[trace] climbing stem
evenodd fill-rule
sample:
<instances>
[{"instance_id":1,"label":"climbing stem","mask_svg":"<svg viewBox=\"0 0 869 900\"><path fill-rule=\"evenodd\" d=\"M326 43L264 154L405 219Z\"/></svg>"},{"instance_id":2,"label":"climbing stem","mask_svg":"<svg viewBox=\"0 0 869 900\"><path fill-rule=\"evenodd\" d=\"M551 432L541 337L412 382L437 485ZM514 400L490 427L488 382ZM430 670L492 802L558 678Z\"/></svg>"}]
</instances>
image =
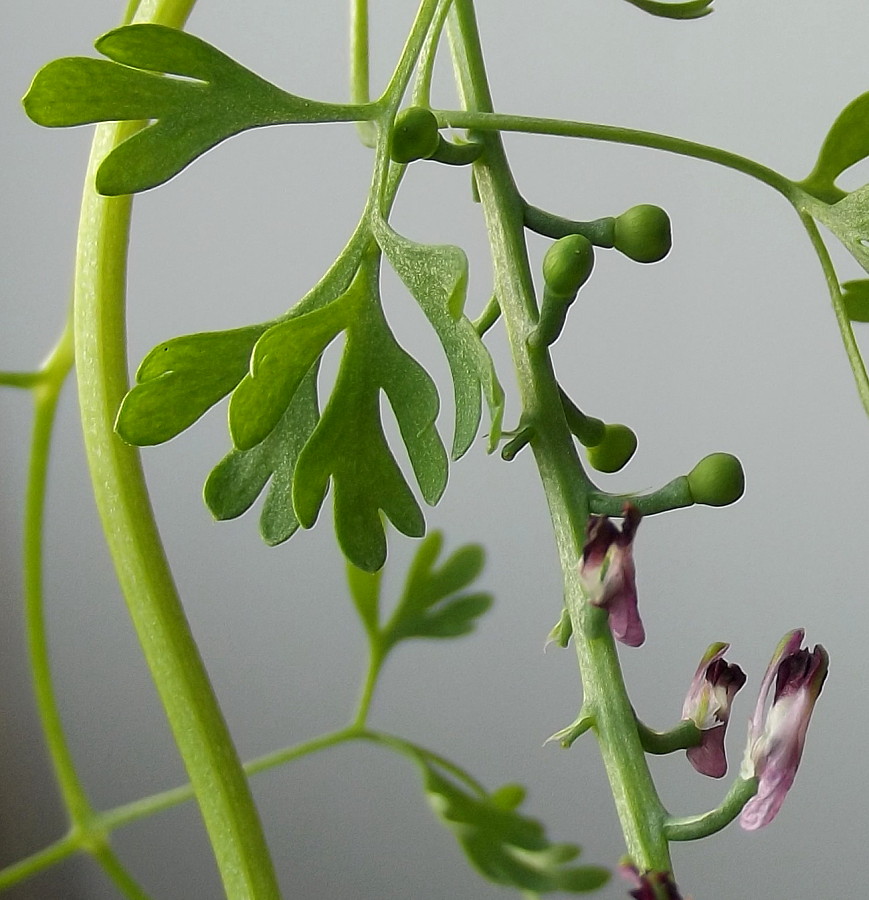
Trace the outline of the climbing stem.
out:
<instances>
[{"instance_id":1,"label":"climbing stem","mask_svg":"<svg viewBox=\"0 0 869 900\"><path fill-rule=\"evenodd\" d=\"M75 296L75 348L84 439L98 511L128 609L198 801L228 900L278 898L277 882L250 789L185 616L158 533L137 450L123 443L114 433L115 414L128 387L125 326L125 276L131 205L130 197L109 198L98 195L93 186L96 169L103 158L138 126L132 123L97 126L84 190L76 263ZM196 0L146 0L139 6L135 20L182 27Z\"/></svg>"},{"instance_id":2,"label":"climbing stem","mask_svg":"<svg viewBox=\"0 0 869 900\"><path fill-rule=\"evenodd\" d=\"M60 393L73 364L73 331L70 317L57 344L36 378L33 391L34 411L29 469L27 482L23 533L25 626L36 705L53 768L68 815L73 824L86 822L92 812L75 768L63 727L53 687L43 597L44 520L48 466L52 433Z\"/></svg>"},{"instance_id":3,"label":"climbing stem","mask_svg":"<svg viewBox=\"0 0 869 900\"><path fill-rule=\"evenodd\" d=\"M535 429L531 443L547 499L564 574L565 591L584 688L584 706L594 718L595 728L630 856L640 869L666 871L671 868L668 844L663 829L665 812L651 779L612 638L603 618L605 613L586 604L577 573L588 509L589 482L580 463L566 418L547 347L532 348L528 343L538 317L524 233L524 205L510 173L499 133L488 129L470 135L484 143L484 152L473 168L491 243L495 274L495 289L504 317L520 391L523 420ZM449 123L471 128L488 122L492 107L473 6L470 0L455 0L448 24L453 59L461 98L467 112L453 118Z\"/></svg>"},{"instance_id":4,"label":"climbing stem","mask_svg":"<svg viewBox=\"0 0 869 900\"><path fill-rule=\"evenodd\" d=\"M715 147L669 135L629 128L566 120L496 113L487 110L434 110L441 126L497 133L510 132L578 138L644 147L711 162L740 172L762 181L792 201L803 193L794 182L772 169L743 156Z\"/></svg>"}]
</instances>

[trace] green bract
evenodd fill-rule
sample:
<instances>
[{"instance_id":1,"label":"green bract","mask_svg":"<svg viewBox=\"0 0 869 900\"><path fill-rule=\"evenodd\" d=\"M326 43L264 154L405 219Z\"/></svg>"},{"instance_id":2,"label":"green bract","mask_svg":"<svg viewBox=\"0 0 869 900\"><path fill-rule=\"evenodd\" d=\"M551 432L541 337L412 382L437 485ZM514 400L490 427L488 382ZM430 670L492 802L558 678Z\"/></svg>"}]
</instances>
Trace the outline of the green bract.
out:
<instances>
[{"instance_id":1,"label":"green bract","mask_svg":"<svg viewBox=\"0 0 869 900\"><path fill-rule=\"evenodd\" d=\"M647 204L641 204L631 208L616 218L614 228L614 247L635 261L643 263L652 263L663 259L670 251L672 243L670 219L666 212L658 206Z\"/></svg>"},{"instance_id":2,"label":"green bract","mask_svg":"<svg viewBox=\"0 0 869 900\"><path fill-rule=\"evenodd\" d=\"M744 471L741 462L731 454L719 452L708 455L700 460L687 476L689 487L693 498L696 503L713 506L724 506L735 502L743 495L745 487Z\"/></svg>"},{"instance_id":3,"label":"green bract","mask_svg":"<svg viewBox=\"0 0 869 900\"><path fill-rule=\"evenodd\" d=\"M37 74L24 100L25 111L38 124L54 127L113 121L152 121L114 150L100 165L96 178L97 191L109 195L127 194L150 189L170 179L199 156L228 137L251 128L279 124L358 120L366 117L365 107L324 103L303 98L275 87L204 41L182 31L155 24L139 24L114 29L96 40L96 48L113 62L81 57L64 58L48 64Z\"/></svg>"}]
</instances>

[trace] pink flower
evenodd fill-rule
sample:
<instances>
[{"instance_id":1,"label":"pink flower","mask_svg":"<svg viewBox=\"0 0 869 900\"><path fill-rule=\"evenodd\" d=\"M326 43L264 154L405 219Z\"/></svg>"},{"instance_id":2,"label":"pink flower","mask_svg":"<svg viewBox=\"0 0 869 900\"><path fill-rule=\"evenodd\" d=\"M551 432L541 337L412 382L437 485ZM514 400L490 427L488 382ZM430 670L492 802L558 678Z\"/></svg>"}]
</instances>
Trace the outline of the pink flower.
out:
<instances>
[{"instance_id":1,"label":"pink flower","mask_svg":"<svg viewBox=\"0 0 869 900\"><path fill-rule=\"evenodd\" d=\"M632 548L635 533L642 516L638 509L630 504L625 504L623 525L620 531L606 516L590 516L586 528L585 543L579 568L580 581L589 603L607 610L610 627L615 638L621 642L634 647L639 646L645 641L645 632L638 612L635 571Z\"/></svg>"},{"instance_id":2,"label":"pink flower","mask_svg":"<svg viewBox=\"0 0 869 900\"><path fill-rule=\"evenodd\" d=\"M730 645L725 643L713 643L706 651L695 674L683 705L682 719L693 721L702 732L701 744L687 749L688 759L699 773L719 779L727 773L727 763L724 745L724 738L733 698L746 682L746 676L738 665L728 663L723 657Z\"/></svg>"},{"instance_id":3,"label":"pink flower","mask_svg":"<svg viewBox=\"0 0 869 900\"><path fill-rule=\"evenodd\" d=\"M622 863L619 867L620 874L631 883L634 888L629 895L637 900L683 900L670 872L660 872L648 871L641 873L634 865Z\"/></svg>"},{"instance_id":4,"label":"pink flower","mask_svg":"<svg viewBox=\"0 0 869 900\"><path fill-rule=\"evenodd\" d=\"M759 779L758 792L745 806L740 816L740 823L745 830L753 830L768 824L777 814L794 780L800 761L810 719L828 671L828 655L820 644L811 651L802 647L804 631L799 629L785 635L776 650L764 677L755 713L749 723L749 736L740 776L746 779L755 777ZM775 680L775 687L772 704L764 717L766 702Z\"/></svg>"}]
</instances>

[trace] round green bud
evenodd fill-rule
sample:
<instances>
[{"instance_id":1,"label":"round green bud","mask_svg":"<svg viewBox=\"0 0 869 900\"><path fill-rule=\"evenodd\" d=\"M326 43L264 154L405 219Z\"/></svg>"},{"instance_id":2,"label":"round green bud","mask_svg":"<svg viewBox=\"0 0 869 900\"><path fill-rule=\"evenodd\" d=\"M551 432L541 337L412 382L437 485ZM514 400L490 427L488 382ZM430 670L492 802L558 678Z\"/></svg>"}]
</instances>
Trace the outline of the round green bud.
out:
<instances>
[{"instance_id":1,"label":"round green bud","mask_svg":"<svg viewBox=\"0 0 869 900\"><path fill-rule=\"evenodd\" d=\"M397 163L408 163L418 159L429 158L437 150L440 140L440 135L437 120L431 110L421 107L407 107L396 116L390 137L389 148L390 158Z\"/></svg>"},{"instance_id":2,"label":"round green bud","mask_svg":"<svg viewBox=\"0 0 869 900\"><path fill-rule=\"evenodd\" d=\"M659 261L668 254L672 246L671 225L669 217L665 210L655 205L641 204L629 209L615 219L614 232L614 247L633 260L642 263L651 263Z\"/></svg>"},{"instance_id":3,"label":"round green bud","mask_svg":"<svg viewBox=\"0 0 869 900\"><path fill-rule=\"evenodd\" d=\"M724 506L734 503L744 494L745 480L742 464L734 455L718 452L709 455L700 460L687 476L689 488L695 503L713 506Z\"/></svg>"},{"instance_id":4,"label":"round green bud","mask_svg":"<svg viewBox=\"0 0 869 900\"><path fill-rule=\"evenodd\" d=\"M606 424L604 428L604 436L602 441L594 446L587 448L587 457L591 466L598 471L612 473L619 471L626 465L635 453L637 446L637 438L635 433L627 426L620 424Z\"/></svg>"},{"instance_id":5,"label":"round green bud","mask_svg":"<svg viewBox=\"0 0 869 900\"><path fill-rule=\"evenodd\" d=\"M592 245L586 237L578 234L573 234L561 238L553 243L545 254L542 267L545 286L556 297L573 299L580 288L590 276L594 263L594 253Z\"/></svg>"}]
</instances>

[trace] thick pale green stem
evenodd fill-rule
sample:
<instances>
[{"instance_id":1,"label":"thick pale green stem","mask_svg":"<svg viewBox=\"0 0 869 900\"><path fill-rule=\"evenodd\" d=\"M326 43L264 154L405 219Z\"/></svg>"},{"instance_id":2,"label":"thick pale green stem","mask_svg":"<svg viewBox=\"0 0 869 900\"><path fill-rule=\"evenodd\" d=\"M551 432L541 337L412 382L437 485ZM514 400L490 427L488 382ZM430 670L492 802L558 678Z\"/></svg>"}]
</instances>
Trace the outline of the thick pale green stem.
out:
<instances>
[{"instance_id":1,"label":"thick pale green stem","mask_svg":"<svg viewBox=\"0 0 869 900\"><path fill-rule=\"evenodd\" d=\"M76 266L75 303L75 345L84 438L98 510L119 580L134 625L196 795L212 844L226 893L231 900L278 898L278 887L256 809L247 782L178 597L153 516L137 449L124 444L113 431L116 412L128 386L125 325L125 280L131 197L103 198L93 188L95 170L106 154L137 127L130 124L111 124L97 127L84 191ZM195 0L147 0L140 5L135 19L181 27Z\"/></svg>"},{"instance_id":2,"label":"thick pale green stem","mask_svg":"<svg viewBox=\"0 0 869 900\"><path fill-rule=\"evenodd\" d=\"M478 132L474 137L484 142L485 150L474 170L492 247L495 272L495 292L503 312L517 374L523 409L522 418L533 430L532 445L547 498L564 574L566 603L571 616L584 689L584 707L592 717L630 856L640 869L665 871L671 868L668 846L663 830L665 812L651 779L611 635L601 618L606 614L589 606L584 600L578 577L578 566L588 508L589 483L582 468L564 413L557 383L546 347L534 349L528 343L538 318L524 235L524 204L512 180L499 134ZM467 0L456 0L449 30L463 104L474 113L492 111L472 3Z\"/></svg>"}]
</instances>

